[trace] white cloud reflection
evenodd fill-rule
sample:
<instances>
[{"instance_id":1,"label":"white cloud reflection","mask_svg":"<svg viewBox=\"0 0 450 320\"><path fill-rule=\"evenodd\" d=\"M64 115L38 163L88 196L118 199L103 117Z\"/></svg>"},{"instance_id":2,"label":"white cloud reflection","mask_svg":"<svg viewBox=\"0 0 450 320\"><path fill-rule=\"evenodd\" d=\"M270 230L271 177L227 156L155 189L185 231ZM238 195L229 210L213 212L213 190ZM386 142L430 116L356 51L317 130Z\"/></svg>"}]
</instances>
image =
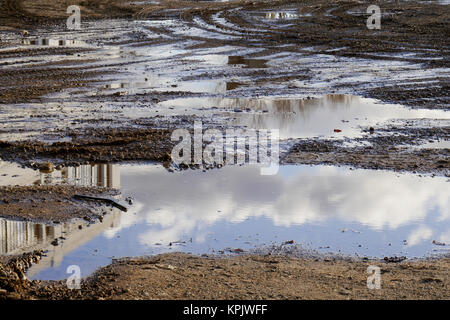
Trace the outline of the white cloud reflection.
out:
<instances>
[{"instance_id":1,"label":"white cloud reflection","mask_svg":"<svg viewBox=\"0 0 450 320\"><path fill-rule=\"evenodd\" d=\"M306 166L283 166L277 176L261 176L258 168L253 166L229 167L204 173L190 170L180 173L169 173L160 166L124 166L120 168L123 194L132 194L135 198L132 212L123 215L120 227L109 231L105 234L110 238L121 229L137 224L147 223L149 229L138 236L140 243L151 246L157 243L166 243L192 237L197 241L203 241L212 225L226 222L237 223L253 217L263 217L272 221L274 225L288 227L307 223L326 224L329 220L360 224L375 230L396 229L402 226L423 221L429 215L433 214L433 219L444 223L448 221L449 215L450 199L447 179L438 177L425 177L381 171L357 170L323 166L310 167ZM427 227L422 227L410 234L409 241L411 245L430 238L433 232Z\"/></svg>"}]
</instances>

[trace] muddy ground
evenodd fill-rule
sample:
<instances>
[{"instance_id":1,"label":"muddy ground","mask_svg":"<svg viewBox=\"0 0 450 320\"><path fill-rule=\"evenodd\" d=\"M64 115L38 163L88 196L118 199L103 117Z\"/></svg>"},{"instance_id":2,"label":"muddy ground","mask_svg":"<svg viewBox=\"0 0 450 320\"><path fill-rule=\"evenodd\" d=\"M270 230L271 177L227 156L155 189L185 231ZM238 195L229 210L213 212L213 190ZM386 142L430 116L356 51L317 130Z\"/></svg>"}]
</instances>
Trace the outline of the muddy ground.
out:
<instances>
[{"instance_id":1,"label":"muddy ground","mask_svg":"<svg viewBox=\"0 0 450 320\"><path fill-rule=\"evenodd\" d=\"M190 50L211 49L227 46L236 46L259 50L249 55L253 60L261 56L282 54L302 54L315 55L326 54L334 57L336 64L333 68L339 70L339 59L364 58L370 64L356 67L352 75L369 76L353 81L343 74L337 76L339 81L324 79L326 93L347 92L413 107L448 110L448 73L444 72L449 65L448 21L450 14L448 6L417 2L378 2L383 10L382 29L374 31L364 28L366 3L353 1L233 1L225 3L162 1L157 4L131 4L126 0L70 1L79 5L85 22L102 21L107 18L128 21L176 19L182 24L181 30L195 27L203 32L215 30L217 37L196 33L179 35L164 25L144 27L161 37L147 40L140 30L124 30L124 36L110 37L106 44L126 44L134 48L152 45L175 44L181 40L194 42ZM179 97L188 97L196 94L185 90L138 93L111 92L98 96L85 96L106 74L121 72L127 65L134 66L129 60L89 65L90 60L99 60L82 54L96 52L99 48L39 47L15 47L18 40L37 35L43 29L63 30L67 15L65 11L68 1L35 1L3 0L1 4L1 25L8 35L16 35L13 41L2 41L1 57L15 60L4 63L0 77L0 102L7 104L32 102L45 103L49 94L70 88L75 91L68 96L49 100L59 102L80 100L98 105L113 102L123 109L126 103L139 104L152 108L157 102ZM29 159L34 157L71 163L83 160L95 161L148 160L164 161L171 145L168 134L154 136L161 146L155 146L152 134L142 133L149 127L172 131L174 119L157 118L136 120L121 117L116 111L103 118L89 111L71 116L75 111L63 112L67 121L62 123L60 128L40 128L35 132L25 124L19 128L5 128L3 132L19 136L27 142L2 141L1 157L29 165ZM312 148L300 141L285 158L288 163L322 163L448 175L448 151L433 149L418 152L408 148L401 150L394 129L383 140L370 138L371 148ZM251 79L252 84L248 90L239 91L246 95L273 94L280 89L259 92L267 83L284 85L282 92L289 94L306 92L291 81L308 81L327 72L321 64L296 65L289 61L284 68L250 68L240 70L244 85ZM404 131L413 145L422 141L448 141L450 135L448 126L438 127L432 123L424 127L435 133L423 135L405 126ZM286 24L261 23L254 17L271 10L294 10L299 16ZM201 70L194 74L186 73L182 79L192 81L221 76L230 76L225 70L209 74L207 70ZM83 135L85 130L102 126L102 131L94 131L94 137L107 143L70 141L73 135ZM135 153L136 137L142 135L141 141L148 139L149 145ZM195 119L189 115L178 115L177 123L191 123ZM34 62L15 67L23 58L35 56ZM392 77L380 81L374 76L387 71ZM42 145L49 134L54 144ZM305 93L320 94L322 89L311 89ZM230 22L220 24L216 14ZM57 117L43 113L34 117ZM323 145L328 142L315 140L314 144ZM23 28L30 33L26 36L22 35ZM199 24L198 17L209 25ZM7 121L15 121L16 117L10 117ZM44 57L55 57L50 62ZM383 68L376 66L380 63L385 64ZM86 155L81 151L93 151Z\"/></svg>"},{"instance_id":2,"label":"muddy ground","mask_svg":"<svg viewBox=\"0 0 450 320\"><path fill-rule=\"evenodd\" d=\"M139 299L192 299L197 300L208 299L386 299L450 299L449 259L392 263L384 261L357 260L332 258L302 259L273 255L247 255L225 258L201 257L175 253L145 258L120 259L108 266L99 270L87 279L82 280L80 290L70 290L64 281L27 281L22 271L33 258L37 262L42 253L36 253L15 258L0 265L0 283L4 289L0 292L0 298L19 299ZM381 267L381 289L368 290L367 285L367 269L370 264Z\"/></svg>"},{"instance_id":3,"label":"muddy ground","mask_svg":"<svg viewBox=\"0 0 450 320\"><path fill-rule=\"evenodd\" d=\"M41 186L10 186L0 187L0 211L2 217L12 219L18 219L26 221L59 223L70 221L74 219L82 219L93 222L104 216L107 212L108 206L106 206L104 201L83 199L76 196L93 196L99 198L112 198L112 196L117 195L118 191L105 188L66 186Z\"/></svg>"},{"instance_id":4,"label":"muddy ground","mask_svg":"<svg viewBox=\"0 0 450 320\"><path fill-rule=\"evenodd\" d=\"M1 108L14 107L14 113L3 112L0 131L0 158L36 168L48 161L60 165L76 165L86 163L149 160L168 164L171 147L170 134L177 125L192 123L196 116L133 118L123 113L130 105L153 109L159 102L181 97L198 97L206 94L178 89L176 83L161 91L129 92L118 90L101 91L106 75L113 81L138 63L127 58L114 60L98 47L46 47L22 46L25 41L46 32L65 33L66 7L77 4L81 7L83 22L102 24L107 18L118 22L110 31L100 27L86 37L88 43L115 46L128 46L135 49L167 44L172 46L187 40L186 48L192 51L236 46L248 51L247 58L256 59L272 56L276 64L257 68L243 68L230 75L229 69L191 71L189 53L168 59L167 64L150 63L146 72L164 74L174 65L184 82L228 77L226 95L253 97L273 95L299 95L306 97L332 93L353 94L417 108L449 110L449 6L413 1L406 2L305 0L205 2L161 1L157 4L132 4L127 0L41 0L0 0L0 100ZM0 298L21 299L449 299L449 259L392 263L335 259L307 259L279 256L250 255L219 259L178 254L118 261L98 271L83 282L81 291L69 291L63 282L28 281L24 279L24 271L32 263L37 263L42 253L38 252L0 263ZM410 147L426 142L449 141L450 127L431 122L427 125L378 127L361 129L366 135L350 142L368 142L371 146L350 146L340 141L310 138L297 141L282 157L282 163L348 165L354 167L395 170L449 176L449 148L414 149ZM73 199L73 195L85 192L103 196L111 191L73 187L0 187L0 216L39 221L60 222L75 217L95 220L106 206ZM263 23L254 17L269 10L297 11L298 17L286 24ZM365 29L367 5L377 3L383 8L382 29L376 31ZM366 286L368 263L382 266L382 290L370 291ZM167 25L146 25L135 30L131 22L173 19L181 25L176 32ZM320 54L332 57L322 63L296 62L296 57L305 56L316 59ZM21 105L33 105L37 110L32 116L20 114ZM152 31L160 36L149 39L143 31ZM224 123L209 123L203 119L210 127L227 127ZM314 79L326 84L321 87L314 87ZM102 111L106 105L113 105L112 111ZM354 59L364 59L362 63L353 65ZM335 78L324 77L334 70ZM194 27L195 32L181 33ZM282 60L287 54L294 58Z\"/></svg>"}]
</instances>

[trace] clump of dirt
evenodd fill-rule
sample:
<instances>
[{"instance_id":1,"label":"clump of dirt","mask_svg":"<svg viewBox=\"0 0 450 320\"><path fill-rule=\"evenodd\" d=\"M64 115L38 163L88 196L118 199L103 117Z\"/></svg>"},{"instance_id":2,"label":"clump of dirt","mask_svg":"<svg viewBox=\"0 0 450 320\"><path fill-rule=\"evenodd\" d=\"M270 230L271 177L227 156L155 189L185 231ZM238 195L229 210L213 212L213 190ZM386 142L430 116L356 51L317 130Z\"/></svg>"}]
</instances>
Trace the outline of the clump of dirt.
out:
<instances>
[{"instance_id":1,"label":"clump of dirt","mask_svg":"<svg viewBox=\"0 0 450 320\"><path fill-rule=\"evenodd\" d=\"M210 257L201 257L178 253L149 257L121 259L97 271L94 275L82 280L80 290L69 290L65 281L35 281L22 289L21 298L38 299L449 299L450 285L450 260L446 258L430 261L406 261L395 263L368 260L318 259L295 258L286 256L256 255L229 256L224 258ZM381 290L371 290L367 288L367 269L370 264L381 267Z\"/></svg>"},{"instance_id":2,"label":"clump of dirt","mask_svg":"<svg viewBox=\"0 0 450 320\"><path fill-rule=\"evenodd\" d=\"M78 200L73 197L77 195L113 196L118 194L117 190L95 187L84 187L64 185L56 185L54 186L8 186L0 187L0 217L39 222L59 223L79 218L89 221L93 221L102 216L106 207L104 202Z\"/></svg>"},{"instance_id":3,"label":"clump of dirt","mask_svg":"<svg viewBox=\"0 0 450 320\"><path fill-rule=\"evenodd\" d=\"M28 291L33 283L28 280L25 274L28 269L31 265L39 262L43 254L43 252L39 250L29 253L25 253L20 256L0 256L0 299L20 299L23 297L28 295Z\"/></svg>"}]
</instances>

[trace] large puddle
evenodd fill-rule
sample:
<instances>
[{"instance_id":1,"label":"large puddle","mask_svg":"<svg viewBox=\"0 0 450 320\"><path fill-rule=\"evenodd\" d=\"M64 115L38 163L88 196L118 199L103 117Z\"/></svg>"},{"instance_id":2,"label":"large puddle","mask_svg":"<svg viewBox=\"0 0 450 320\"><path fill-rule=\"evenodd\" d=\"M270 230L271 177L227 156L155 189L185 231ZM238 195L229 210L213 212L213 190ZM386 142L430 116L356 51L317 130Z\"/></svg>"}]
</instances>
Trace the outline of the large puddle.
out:
<instances>
[{"instance_id":1,"label":"large puddle","mask_svg":"<svg viewBox=\"0 0 450 320\"><path fill-rule=\"evenodd\" d=\"M261 176L257 166L229 166L211 171L191 170L171 173L160 165L148 164L103 165L68 168L50 173L37 172L32 176L18 167L14 177L8 180L15 185L21 179L22 184L30 183L72 183L80 185L102 185L120 188L123 197L133 197L133 203L126 213L114 212L106 216L102 222L79 228L79 222L66 225L45 226L28 222L0 221L0 241L3 254L24 251L38 244L49 251L41 263L32 267L28 275L33 279L62 279L67 277L66 270L69 265L79 265L84 276L109 263L113 257L136 256L178 251L200 254L226 254L238 248L246 251L280 245L291 240L305 248L319 252L376 257L392 256L423 257L448 252L450 240L450 201L447 177L421 177L409 174L398 174L386 171L356 170L326 166L282 166L276 176ZM50 244L53 239L62 236L57 247Z\"/></svg>"}]
</instances>

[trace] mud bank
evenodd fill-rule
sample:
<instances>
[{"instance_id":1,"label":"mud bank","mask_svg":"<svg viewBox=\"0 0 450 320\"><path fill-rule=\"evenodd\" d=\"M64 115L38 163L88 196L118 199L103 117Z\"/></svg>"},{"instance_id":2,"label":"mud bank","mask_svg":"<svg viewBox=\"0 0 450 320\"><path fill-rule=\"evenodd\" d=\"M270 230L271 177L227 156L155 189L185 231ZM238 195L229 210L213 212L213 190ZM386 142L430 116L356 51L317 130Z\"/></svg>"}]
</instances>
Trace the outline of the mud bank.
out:
<instances>
[{"instance_id":1,"label":"mud bank","mask_svg":"<svg viewBox=\"0 0 450 320\"><path fill-rule=\"evenodd\" d=\"M450 153L448 148L439 149L425 148L421 150L412 150L407 147L395 146L390 142L386 144L381 143L368 146L346 147L339 143L332 141L327 141L311 142L305 141L297 144L293 147L283 160L284 164L308 164L315 165L319 164L340 165L346 165L359 168L372 169L384 169L398 171L437 175L450 176L450 163L449 161Z\"/></svg>"},{"instance_id":2,"label":"mud bank","mask_svg":"<svg viewBox=\"0 0 450 320\"><path fill-rule=\"evenodd\" d=\"M368 134L361 138L334 140L322 139L301 139L293 142L281 140L281 144L292 144L292 147L285 147L280 156L281 164L311 164L344 165L368 169L380 169L446 176L450 174L450 152L446 145L450 138L450 130L448 126L415 128L408 126L400 126L387 128L377 128L375 134L368 128L361 129ZM129 161L153 161L161 163L169 168L171 164L171 152L175 142L171 140L171 134L174 130L171 123L169 129L130 129L126 128L110 129L93 129L82 132L71 130L67 136L71 141L63 142L45 143L33 140L13 142L0 141L0 156L3 160L18 162L28 167L39 168L40 164L50 161L56 164L67 166L102 162L109 163ZM186 117L182 123L190 130L189 124L194 122L194 117ZM223 127L209 126L209 128L223 129ZM200 167L192 165L192 169Z\"/></svg>"},{"instance_id":3,"label":"mud bank","mask_svg":"<svg viewBox=\"0 0 450 320\"><path fill-rule=\"evenodd\" d=\"M118 194L118 191L104 188L67 186L2 186L0 189L0 216L4 218L10 218L28 221L54 223L59 223L76 219L82 219L93 222L104 215L108 209L102 202L98 202L86 200L84 201L76 198L76 195L94 195L100 197L110 197Z\"/></svg>"},{"instance_id":4,"label":"mud bank","mask_svg":"<svg viewBox=\"0 0 450 320\"><path fill-rule=\"evenodd\" d=\"M305 259L271 255L247 255L224 258L202 257L180 254L166 254L152 257L121 259L99 270L93 275L81 281L81 290L69 290L65 281L34 281L30 282L19 277L13 263L0 266L1 280L10 279L6 283L6 287L0 291L0 298L17 299L137 299L311 299L448 299L450 290L449 266L450 262L447 258L430 261L417 261L394 263L387 263L383 261L362 261L339 259ZM367 289L367 268L370 264L381 267L381 290L371 290Z\"/></svg>"},{"instance_id":5,"label":"mud bank","mask_svg":"<svg viewBox=\"0 0 450 320\"><path fill-rule=\"evenodd\" d=\"M161 162L170 160L170 154L173 144L170 139L170 130L146 129L119 129L92 129L81 132L77 131L69 131L68 136L72 141L64 142L44 143L36 141L12 142L13 143L0 141L0 155L3 160L18 161L26 164L31 167L39 168L39 162L45 162L45 159L49 159L55 163L67 165L76 165L93 162L108 162L149 160Z\"/></svg>"}]
</instances>

